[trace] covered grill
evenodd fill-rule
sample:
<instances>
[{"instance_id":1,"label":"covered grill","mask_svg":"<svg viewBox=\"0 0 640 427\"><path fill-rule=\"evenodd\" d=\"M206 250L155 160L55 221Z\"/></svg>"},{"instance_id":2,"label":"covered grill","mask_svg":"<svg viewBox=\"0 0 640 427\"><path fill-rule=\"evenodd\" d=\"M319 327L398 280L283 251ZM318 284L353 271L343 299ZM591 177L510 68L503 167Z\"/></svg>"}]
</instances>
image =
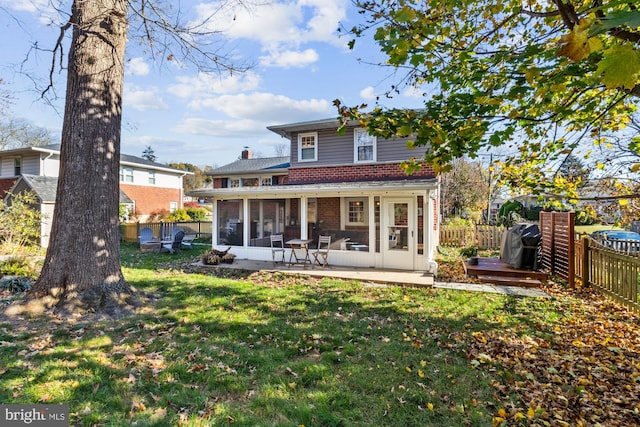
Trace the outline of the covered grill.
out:
<instances>
[{"instance_id":1,"label":"covered grill","mask_svg":"<svg viewBox=\"0 0 640 427\"><path fill-rule=\"evenodd\" d=\"M537 269L537 250L542 238L542 235L537 224L521 223L513 226L502 234L500 258L501 262L505 263L516 269Z\"/></svg>"}]
</instances>

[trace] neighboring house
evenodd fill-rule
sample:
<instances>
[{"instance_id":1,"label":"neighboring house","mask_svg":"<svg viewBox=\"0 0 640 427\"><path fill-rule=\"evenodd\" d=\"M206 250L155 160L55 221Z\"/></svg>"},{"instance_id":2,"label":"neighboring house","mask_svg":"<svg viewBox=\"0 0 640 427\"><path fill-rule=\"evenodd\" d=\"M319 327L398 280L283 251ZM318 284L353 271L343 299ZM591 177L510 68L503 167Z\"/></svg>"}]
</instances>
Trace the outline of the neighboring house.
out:
<instances>
[{"instance_id":1,"label":"neighboring house","mask_svg":"<svg viewBox=\"0 0 640 427\"><path fill-rule=\"evenodd\" d=\"M283 233L286 240L297 238L314 240L314 247L319 235L331 235L332 241L329 264L335 265L429 271L435 273L437 266L434 259L439 230L438 206L439 182L433 170L426 165L419 171L409 176L401 169L401 162L422 154L406 148L406 140L389 140L373 137L353 123L342 136L337 134L337 119L315 121L267 127L290 141L290 157L260 158L253 159L246 148L239 160L208 173L213 179L213 188L204 188L190 193L195 196L213 198L214 246L233 246L233 251L238 257L260 260L272 260L269 235Z\"/></svg>"},{"instance_id":2,"label":"neighboring house","mask_svg":"<svg viewBox=\"0 0 640 427\"><path fill-rule=\"evenodd\" d=\"M41 245L47 248L55 198L60 158L60 144L56 144L43 147L32 147L0 151L0 197L4 198L6 194L17 194L23 191L32 190L38 198L41 212L44 216L42 228ZM120 160L120 203L125 205L140 221L158 212L170 212L182 206L183 194L183 177L191 173L134 156L122 154Z\"/></svg>"}]
</instances>

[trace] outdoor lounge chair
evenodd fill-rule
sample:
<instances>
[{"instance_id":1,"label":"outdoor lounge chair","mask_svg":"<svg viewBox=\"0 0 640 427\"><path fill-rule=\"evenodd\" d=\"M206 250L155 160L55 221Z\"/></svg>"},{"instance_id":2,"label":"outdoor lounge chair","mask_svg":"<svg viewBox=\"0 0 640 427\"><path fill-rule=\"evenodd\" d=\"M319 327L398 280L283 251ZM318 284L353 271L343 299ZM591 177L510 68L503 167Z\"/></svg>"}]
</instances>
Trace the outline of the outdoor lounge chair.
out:
<instances>
[{"instance_id":1,"label":"outdoor lounge chair","mask_svg":"<svg viewBox=\"0 0 640 427\"><path fill-rule=\"evenodd\" d=\"M182 245L182 241L185 235L184 231L181 230L174 234L173 240L168 240L162 241L162 250L168 250L172 255L176 250L180 250Z\"/></svg>"},{"instance_id":2,"label":"outdoor lounge chair","mask_svg":"<svg viewBox=\"0 0 640 427\"><path fill-rule=\"evenodd\" d=\"M316 249L310 253L314 259L313 263L315 264L322 265L324 269L328 264L328 255L330 250L331 240L331 236L319 236L318 245Z\"/></svg>"},{"instance_id":3,"label":"outdoor lounge chair","mask_svg":"<svg viewBox=\"0 0 640 427\"><path fill-rule=\"evenodd\" d=\"M192 249L193 247L193 240L197 237L194 235L185 235L181 243L182 247L188 249Z\"/></svg>"},{"instance_id":4,"label":"outdoor lounge chair","mask_svg":"<svg viewBox=\"0 0 640 427\"><path fill-rule=\"evenodd\" d=\"M156 240L153 235L153 230L150 228L146 227L141 229L140 230L140 235L138 236L139 244L141 244L156 241Z\"/></svg>"},{"instance_id":5,"label":"outdoor lounge chair","mask_svg":"<svg viewBox=\"0 0 640 427\"><path fill-rule=\"evenodd\" d=\"M274 267L276 263L276 253L281 253L281 258L280 262L284 264L285 260L285 254L284 239L282 234L275 235L270 235L270 239L272 254L272 256Z\"/></svg>"}]
</instances>

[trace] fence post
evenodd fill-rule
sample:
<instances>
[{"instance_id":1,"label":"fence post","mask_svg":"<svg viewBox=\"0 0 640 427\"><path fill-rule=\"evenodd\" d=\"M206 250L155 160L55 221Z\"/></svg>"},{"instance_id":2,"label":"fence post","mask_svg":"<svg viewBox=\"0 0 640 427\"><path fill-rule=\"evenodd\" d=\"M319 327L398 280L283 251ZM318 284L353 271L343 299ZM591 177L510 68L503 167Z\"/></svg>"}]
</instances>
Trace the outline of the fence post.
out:
<instances>
[{"instance_id":1,"label":"fence post","mask_svg":"<svg viewBox=\"0 0 640 427\"><path fill-rule=\"evenodd\" d=\"M583 287L590 286L590 279L589 275L590 271L589 260L589 239L586 234L582 236L582 246L583 250L582 255L582 267L581 276L583 280Z\"/></svg>"}]
</instances>

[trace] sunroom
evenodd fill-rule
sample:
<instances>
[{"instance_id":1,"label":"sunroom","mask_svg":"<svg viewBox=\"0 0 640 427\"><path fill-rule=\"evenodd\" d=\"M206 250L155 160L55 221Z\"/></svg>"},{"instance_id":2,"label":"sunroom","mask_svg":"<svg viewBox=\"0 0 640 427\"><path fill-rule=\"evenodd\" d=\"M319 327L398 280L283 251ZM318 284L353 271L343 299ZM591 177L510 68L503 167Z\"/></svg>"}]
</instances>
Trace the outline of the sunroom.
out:
<instances>
[{"instance_id":1,"label":"sunroom","mask_svg":"<svg viewBox=\"0 0 640 427\"><path fill-rule=\"evenodd\" d=\"M256 260L272 260L269 236L282 233L285 242L295 239L311 240L314 248L320 235L331 236L329 265L435 271L433 256L437 241L437 179L414 179L392 181L268 186L244 186L236 188L199 189L194 195L213 198L213 229L212 246L218 248L231 247L237 257Z\"/></svg>"}]
</instances>

